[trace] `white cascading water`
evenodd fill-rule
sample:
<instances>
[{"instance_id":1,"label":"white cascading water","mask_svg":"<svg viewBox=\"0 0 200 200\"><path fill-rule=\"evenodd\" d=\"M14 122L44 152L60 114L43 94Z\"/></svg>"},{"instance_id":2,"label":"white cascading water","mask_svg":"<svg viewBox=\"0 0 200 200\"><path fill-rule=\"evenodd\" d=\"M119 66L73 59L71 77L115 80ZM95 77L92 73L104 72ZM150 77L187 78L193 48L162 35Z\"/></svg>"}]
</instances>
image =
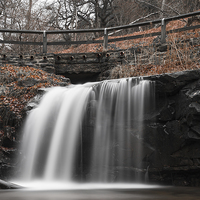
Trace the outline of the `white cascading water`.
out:
<instances>
[{"instance_id":1,"label":"white cascading water","mask_svg":"<svg viewBox=\"0 0 200 200\"><path fill-rule=\"evenodd\" d=\"M73 85L66 87L55 87L48 90L42 98L39 105L30 112L27 118L23 132L22 151L22 156L20 169L21 173L18 179L26 181L33 181L38 178L41 181L50 182L59 181L71 183L78 179L74 173L78 162L81 169L84 165L76 159L82 159L84 152L80 147L82 140L82 134L88 134L81 131L85 120L95 120L93 131L92 143L90 146L90 155L87 154L88 160L87 172L84 176L87 182L107 183L112 182L134 181L131 172L141 167L141 156L142 152L140 139L142 138L142 126L144 113L147 104L152 103L148 98L153 91L152 82L143 80L140 78L131 78L79 85ZM89 115L87 111L88 107L91 102L93 106L89 109L93 114ZM79 176L82 177L81 173L79 169ZM77 152L81 150L81 155Z\"/></svg>"},{"instance_id":2,"label":"white cascading water","mask_svg":"<svg viewBox=\"0 0 200 200\"><path fill-rule=\"evenodd\" d=\"M81 127L81 122L90 92L93 88L89 87L76 86L67 88L59 87L52 88L42 99L38 107L31 111L27 119L24 130L24 135L22 151L24 154L26 159L22 166L22 175L25 180L31 180L38 178L51 181L56 180L63 180L70 181L73 168L74 156L76 149L77 138Z\"/></svg>"},{"instance_id":3,"label":"white cascading water","mask_svg":"<svg viewBox=\"0 0 200 200\"><path fill-rule=\"evenodd\" d=\"M93 150L91 164L91 169L95 171L92 175L92 180L100 182L127 181L131 181L130 168L134 167L139 169L141 166L141 151L142 153L140 137L142 139L142 127L144 111L145 106L144 102L146 99L147 105L150 96L151 82L147 81L141 81L141 79L122 79L115 82L111 81L107 81L103 82L100 89L97 107L97 112L94 136ZM138 176L136 180L131 180L134 181L140 181ZM137 138L136 143L133 141Z\"/></svg>"}]
</instances>

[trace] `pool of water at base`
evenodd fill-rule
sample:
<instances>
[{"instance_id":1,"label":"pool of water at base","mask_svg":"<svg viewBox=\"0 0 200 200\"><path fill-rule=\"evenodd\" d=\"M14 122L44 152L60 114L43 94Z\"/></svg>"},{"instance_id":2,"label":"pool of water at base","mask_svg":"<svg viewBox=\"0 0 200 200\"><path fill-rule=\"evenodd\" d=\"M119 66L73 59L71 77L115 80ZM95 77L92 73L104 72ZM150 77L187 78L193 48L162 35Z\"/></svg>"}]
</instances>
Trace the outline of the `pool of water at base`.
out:
<instances>
[{"instance_id":1,"label":"pool of water at base","mask_svg":"<svg viewBox=\"0 0 200 200\"><path fill-rule=\"evenodd\" d=\"M150 188L140 188L130 189L132 188L124 189L126 188L120 189L84 189L54 190L28 190L24 189L8 190L0 190L0 200L200 200L200 188L192 187L152 187Z\"/></svg>"}]
</instances>

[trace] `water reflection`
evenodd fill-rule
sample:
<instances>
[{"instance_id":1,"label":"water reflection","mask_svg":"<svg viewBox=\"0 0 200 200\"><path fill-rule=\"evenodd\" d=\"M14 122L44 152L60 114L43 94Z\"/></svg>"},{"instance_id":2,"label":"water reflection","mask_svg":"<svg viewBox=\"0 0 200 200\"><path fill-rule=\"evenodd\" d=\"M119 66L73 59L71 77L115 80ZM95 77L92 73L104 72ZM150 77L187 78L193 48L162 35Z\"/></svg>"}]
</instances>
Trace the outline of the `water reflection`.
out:
<instances>
[{"instance_id":1,"label":"water reflection","mask_svg":"<svg viewBox=\"0 0 200 200\"><path fill-rule=\"evenodd\" d=\"M0 190L0 199L3 200L91 200L120 200L156 200L154 199L163 200L195 200L199 199L200 193L199 188L192 188L170 187L159 187L154 188L120 189L100 189L86 190L88 189L82 190L61 190L53 191L49 190L44 191L22 190Z\"/></svg>"}]
</instances>

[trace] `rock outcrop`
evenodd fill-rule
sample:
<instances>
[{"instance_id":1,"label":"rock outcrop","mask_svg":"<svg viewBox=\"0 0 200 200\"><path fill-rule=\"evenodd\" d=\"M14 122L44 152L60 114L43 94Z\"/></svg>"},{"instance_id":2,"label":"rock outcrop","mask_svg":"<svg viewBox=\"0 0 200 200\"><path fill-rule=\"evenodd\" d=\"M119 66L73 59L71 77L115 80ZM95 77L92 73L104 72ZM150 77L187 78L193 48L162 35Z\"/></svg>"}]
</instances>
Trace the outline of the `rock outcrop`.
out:
<instances>
[{"instance_id":1,"label":"rock outcrop","mask_svg":"<svg viewBox=\"0 0 200 200\"><path fill-rule=\"evenodd\" d=\"M181 185L200 186L199 176L200 178L200 100L200 70L195 70L193 71L185 71L172 74L165 74L146 78L155 81L155 97L156 108L151 118L147 119L145 126L145 131L144 142L155 150L150 154L146 154L144 159L145 161L146 167L149 166L149 175L150 181L173 185Z\"/></svg>"}]
</instances>

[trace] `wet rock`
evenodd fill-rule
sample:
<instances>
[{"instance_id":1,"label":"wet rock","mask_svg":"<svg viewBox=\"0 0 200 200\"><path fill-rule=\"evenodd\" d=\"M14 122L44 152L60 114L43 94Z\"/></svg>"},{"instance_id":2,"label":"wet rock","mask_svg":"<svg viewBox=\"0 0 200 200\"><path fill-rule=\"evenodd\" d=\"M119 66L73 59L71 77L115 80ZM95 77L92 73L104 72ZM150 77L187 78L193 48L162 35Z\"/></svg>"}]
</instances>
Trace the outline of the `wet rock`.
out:
<instances>
[{"instance_id":1,"label":"wet rock","mask_svg":"<svg viewBox=\"0 0 200 200\"><path fill-rule=\"evenodd\" d=\"M196 102L192 102L189 106L189 109L190 107L193 111L193 113L200 115L200 104Z\"/></svg>"},{"instance_id":2,"label":"wet rock","mask_svg":"<svg viewBox=\"0 0 200 200\"><path fill-rule=\"evenodd\" d=\"M196 125L196 126L191 127L191 130L195 132L196 134L200 136L200 125Z\"/></svg>"},{"instance_id":3,"label":"wet rock","mask_svg":"<svg viewBox=\"0 0 200 200\"><path fill-rule=\"evenodd\" d=\"M154 76L151 77L151 80L158 81L162 83L163 85L163 92L164 92L168 95L174 95L178 93L183 87L190 83L195 81L199 79L200 73L200 71L198 70L195 70L191 71L183 71L170 74L166 74Z\"/></svg>"},{"instance_id":4,"label":"wet rock","mask_svg":"<svg viewBox=\"0 0 200 200\"><path fill-rule=\"evenodd\" d=\"M1 180L0 181L0 189L18 189L23 188L21 186L8 182Z\"/></svg>"},{"instance_id":5,"label":"wet rock","mask_svg":"<svg viewBox=\"0 0 200 200\"><path fill-rule=\"evenodd\" d=\"M177 151L171 155L174 157L185 158L195 159L199 159L200 157L200 143L198 140L197 142L193 142L189 144L186 144Z\"/></svg>"},{"instance_id":6,"label":"wet rock","mask_svg":"<svg viewBox=\"0 0 200 200\"><path fill-rule=\"evenodd\" d=\"M197 115L193 113L188 113L186 116L186 118L188 126L191 126L198 125L200 120L200 115Z\"/></svg>"},{"instance_id":7,"label":"wet rock","mask_svg":"<svg viewBox=\"0 0 200 200\"><path fill-rule=\"evenodd\" d=\"M166 106L168 107L163 108L159 115L160 116L158 116L160 121L170 121L174 119L175 113L175 109L170 105Z\"/></svg>"},{"instance_id":8,"label":"wet rock","mask_svg":"<svg viewBox=\"0 0 200 200\"><path fill-rule=\"evenodd\" d=\"M188 158L184 159L181 159L180 164L180 165L185 166L193 166L194 163L192 159L186 159Z\"/></svg>"},{"instance_id":9,"label":"wet rock","mask_svg":"<svg viewBox=\"0 0 200 200\"><path fill-rule=\"evenodd\" d=\"M188 138L198 140L200 140L200 136L195 132L191 130L188 132Z\"/></svg>"}]
</instances>

